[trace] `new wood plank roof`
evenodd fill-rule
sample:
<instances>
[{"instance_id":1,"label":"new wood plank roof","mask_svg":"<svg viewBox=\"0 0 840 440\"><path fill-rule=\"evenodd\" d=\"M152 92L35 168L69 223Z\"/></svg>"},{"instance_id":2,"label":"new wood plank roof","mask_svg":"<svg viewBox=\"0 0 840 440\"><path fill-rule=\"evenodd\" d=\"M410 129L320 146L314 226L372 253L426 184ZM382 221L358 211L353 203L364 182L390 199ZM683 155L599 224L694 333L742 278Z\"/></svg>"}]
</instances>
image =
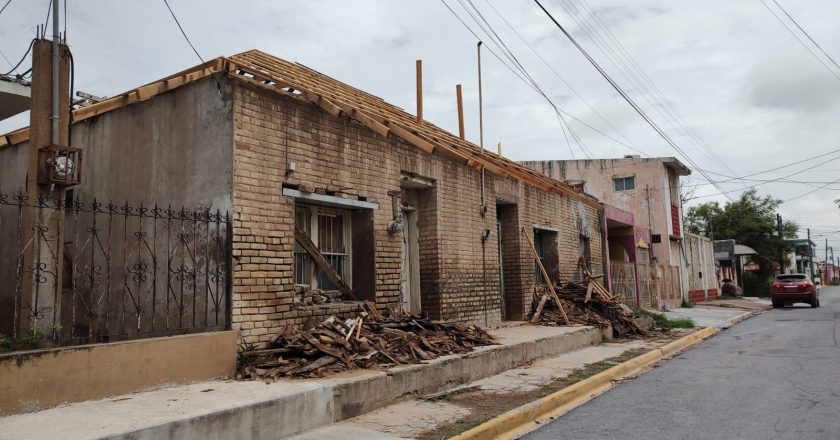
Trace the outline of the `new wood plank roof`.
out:
<instances>
[{"instance_id":1,"label":"new wood plank roof","mask_svg":"<svg viewBox=\"0 0 840 440\"><path fill-rule=\"evenodd\" d=\"M134 103L140 102L211 75L226 74L280 93L294 95L316 105L337 118L344 113L383 136L396 136L428 153L442 155L472 168L484 170L502 177L511 177L535 187L568 196L595 207L601 207L596 200L565 184L515 162L485 150L427 121L418 122L415 116L377 97L355 88L305 66L287 61L257 50L252 50L228 57L221 57L92 105L72 111L72 122L78 122ZM29 139L28 127L0 136L0 148L21 143Z\"/></svg>"}]
</instances>

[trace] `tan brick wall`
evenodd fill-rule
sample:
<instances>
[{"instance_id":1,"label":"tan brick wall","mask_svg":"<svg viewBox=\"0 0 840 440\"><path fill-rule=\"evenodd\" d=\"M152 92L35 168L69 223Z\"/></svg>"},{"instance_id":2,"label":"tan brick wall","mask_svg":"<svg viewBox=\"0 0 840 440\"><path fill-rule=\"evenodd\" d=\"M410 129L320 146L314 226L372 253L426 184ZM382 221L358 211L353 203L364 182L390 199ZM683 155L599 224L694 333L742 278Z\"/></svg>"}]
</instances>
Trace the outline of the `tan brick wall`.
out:
<instances>
[{"instance_id":1,"label":"tan brick wall","mask_svg":"<svg viewBox=\"0 0 840 440\"><path fill-rule=\"evenodd\" d=\"M380 203L373 216L375 246L376 302L380 308L400 303L401 235L390 236L386 228L392 217L389 191L400 191L400 172L412 173L436 181L418 208L429 213L420 226L420 267L422 308L433 318L495 323L501 320L496 207L497 193L518 205L519 227L535 224L559 228L560 273L576 265L579 233L576 224L578 201L529 187L511 179L503 180L487 172L485 180L486 217L481 216L481 172L435 155L430 155L391 135L386 139L347 117L335 118L316 107L289 96L280 95L245 82L237 82L234 103L234 271L233 324L245 341L259 344L269 341L281 325L301 325L308 319L320 319L334 313L349 315L359 308L355 305L298 307L293 295L294 199L282 195L282 184L299 185L319 190L347 193ZM530 251L521 240L513 239L519 259L510 263L512 276L508 295L517 298L515 316L520 317L530 308L534 266ZM600 272L601 238L597 209L586 207L583 212L592 226L592 254L595 270ZM480 236L485 228L492 230L492 237L484 244ZM290 161L297 166L287 179L284 175Z\"/></svg>"}]
</instances>

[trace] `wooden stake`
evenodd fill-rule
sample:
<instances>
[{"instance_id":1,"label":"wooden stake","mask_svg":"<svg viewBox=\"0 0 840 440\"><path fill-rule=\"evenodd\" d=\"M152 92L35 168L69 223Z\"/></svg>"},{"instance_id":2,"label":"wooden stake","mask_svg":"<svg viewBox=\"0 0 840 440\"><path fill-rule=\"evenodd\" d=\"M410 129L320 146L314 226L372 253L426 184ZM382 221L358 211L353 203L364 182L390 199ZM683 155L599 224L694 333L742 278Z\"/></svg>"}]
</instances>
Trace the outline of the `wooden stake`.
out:
<instances>
[{"instance_id":1,"label":"wooden stake","mask_svg":"<svg viewBox=\"0 0 840 440\"><path fill-rule=\"evenodd\" d=\"M422 125L423 119L423 111L422 72L422 60L416 60L416 75L417 111L417 122Z\"/></svg>"},{"instance_id":2,"label":"wooden stake","mask_svg":"<svg viewBox=\"0 0 840 440\"><path fill-rule=\"evenodd\" d=\"M543 294L540 298L537 309L536 310L530 322L535 324L538 320L544 307L544 306L547 301L549 297L549 295L545 294Z\"/></svg>"},{"instance_id":3,"label":"wooden stake","mask_svg":"<svg viewBox=\"0 0 840 440\"><path fill-rule=\"evenodd\" d=\"M533 243L527 232L526 228L522 227L522 232L529 244L533 252L535 260L537 263L542 273L545 280L547 280L551 296L558 308L560 310L566 325L571 325L564 308L552 284L551 280L546 271L541 261Z\"/></svg>"},{"instance_id":4,"label":"wooden stake","mask_svg":"<svg viewBox=\"0 0 840 440\"><path fill-rule=\"evenodd\" d=\"M497 153L500 158L502 156L502 152L501 143L499 142L497 146Z\"/></svg>"},{"instance_id":5,"label":"wooden stake","mask_svg":"<svg viewBox=\"0 0 840 440\"><path fill-rule=\"evenodd\" d=\"M464 118L463 105L462 92L462 88L461 84L457 84L456 87L457 109L458 115L459 135L460 139L464 140L465 138Z\"/></svg>"}]
</instances>

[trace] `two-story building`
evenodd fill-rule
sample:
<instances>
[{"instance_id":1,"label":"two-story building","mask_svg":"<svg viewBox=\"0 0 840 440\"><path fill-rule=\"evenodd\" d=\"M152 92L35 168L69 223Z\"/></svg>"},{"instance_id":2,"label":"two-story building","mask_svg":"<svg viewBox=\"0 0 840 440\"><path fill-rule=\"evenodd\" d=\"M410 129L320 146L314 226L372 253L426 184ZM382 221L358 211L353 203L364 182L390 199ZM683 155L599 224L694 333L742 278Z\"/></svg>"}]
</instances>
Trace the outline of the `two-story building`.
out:
<instances>
[{"instance_id":1,"label":"two-story building","mask_svg":"<svg viewBox=\"0 0 840 440\"><path fill-rule=\"evenodd\" d=\"M587 160L561 160L527 161L523 164L548 176L567 183L599 199L607 206L611 205L632 215L623 217L633 220L621 222L609 219L610 210L606 209L607 221L608 248L610 266L616 271L615 261L638 262L640 270L638 274L641 304L645 306L655 306L656 298L650 299L644 297L656 290L663 306L675 306L684 298L689 298L690 280L703 278L701 273L689 275L688 270L690 259L685 248L680 195L680 177L690 175L692 171L675 157L643 158L637 155L629 155L622 158ZM625 237L619 226L624 229L633 225L635 249L623 245L624 255L615 244L614 231ZM709 255L705 270L714 275L714 261ZM644 286L649 282L653 282L652 288ZM706 242L704 249L711 246ZM611 223L617 228L609 228Z\"/></svg>"}]
</instances>

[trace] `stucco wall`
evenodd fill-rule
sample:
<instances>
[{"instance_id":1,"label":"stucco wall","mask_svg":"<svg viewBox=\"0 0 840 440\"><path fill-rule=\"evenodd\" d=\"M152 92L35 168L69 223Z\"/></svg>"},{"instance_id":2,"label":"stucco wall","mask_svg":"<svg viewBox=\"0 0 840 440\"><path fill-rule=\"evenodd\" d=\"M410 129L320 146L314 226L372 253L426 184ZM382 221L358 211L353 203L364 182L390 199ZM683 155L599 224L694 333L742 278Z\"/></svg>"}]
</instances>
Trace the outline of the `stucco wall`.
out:
<instances>
[{"instance_id":1,"label":"stucco wall","mask_svg":"<svg viewBox=\"0 0 840 440\"><path fill-rule=\"evenodd\" d=\"M679 205L679 200L674 197L678 192L674 187L678 187L678 180L658 158L623 158L619 159L607 159L568 161L527 161L522 163L529 167L561 181L584 181L584 191L602 201L633 213L637 226L649 227L652 234L662 234L662 244L651 244L652 252L660 264L679 265L679 254L670 250L669 237L672 233L671 212L672 203ZM635 190L615 191L613 178L635 176Z\"/></svg>"}]
</instances>

